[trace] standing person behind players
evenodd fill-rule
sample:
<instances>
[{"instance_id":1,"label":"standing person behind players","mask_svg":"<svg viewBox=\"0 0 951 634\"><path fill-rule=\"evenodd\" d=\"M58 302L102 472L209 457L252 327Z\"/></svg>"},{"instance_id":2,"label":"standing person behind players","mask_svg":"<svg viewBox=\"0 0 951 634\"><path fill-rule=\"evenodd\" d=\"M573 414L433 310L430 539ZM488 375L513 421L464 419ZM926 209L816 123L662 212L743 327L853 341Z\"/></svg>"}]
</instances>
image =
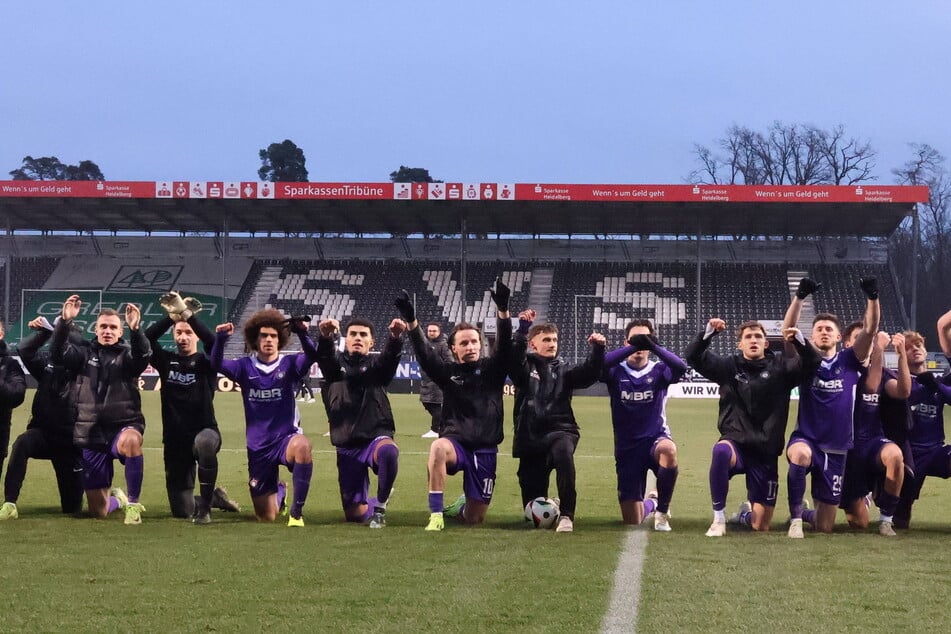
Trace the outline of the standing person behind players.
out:
<instances>
[{"instance_id":1,"label":"standing person behind players","mask_svg":"<svg viewBox=\"0 0 951 634\"><path fill-rule=\"evenodd\" d=\"M24 373L19 363L9 355L7 344L4 338L4 324L0 320L0 470L7 455L9 444L12 420L12 410L25 400L26 384Z\"/></svg>"},{"instance_id":2,"label":"standing person behind players","mask_svg":"<svg viewBox=\"0 0 951 634\"><path fill-rule=\"evenodd\" d=\"M871 491L877 492L874 500L880 511L879 533L885 537L895 536L893 521L903 483L905 471L902 450L898 445L885 436L883 422L883 409L888 401L904 401L910 393L911 382L903 336L899 333L890 338L887 333L878 332L872 348L866 380L861 385L855 402L854 425L854 447L848 451L840 508L844 509L851 528L865 530L869 523L866 495ZM884 352L890 340L898 356L898 372L884 368ZM864 325L857 321L846 328L843 337L845 347L852 347Z\"/></svg>"},{"instance_id":3,"label":"standing person behind players","mask_svg":"<svg viewBox=\"0 0 951 634\"><path fill-rule=\"evenodd\" d=\"M56 324L50 346L51 361L55 365L62 365L76 377L72 396L75 415L74 442L83 452L83 480L89 511L94 517L103 518L116 509L123 508L125 513L124 523L130 525L141 524L141 514L146 510L139 500L142 486L144 465L142 447L145 424L137 382L139 376L148 366L151 355L149 342L139 328L141 317L138 307L130 302L125 304L125 319L129 329L130 344L124 343L122 321L115 310L105 308L100 311L95 324L96 339L89 345L77 345L68 342L72 321L79 313L82 305L79 295L72 295L64 302L60 321ZM117 488L110 489L113 478L113 461L116 457L124 465L128 496Z\"/></svg>"},{"instance_id":4,"label":"standing person behind players","mask_svg":"<svg viewBox=\"0 0 951 634\"><path fill-rule=\"evenodd\" d=\"M912 505L918 498L925 479L929 476L945 479L951 478L951 445L946 444L943 413L944 405L951 404L951 388L948 375L938 378L926 368L927 354L924 337L916 331L904 331L903 335L912 381L911 393L908 399L913 421L909 434L914 464L914 479L902 490L901 499L896 516L901 516L904 521L900 527L909 527ZM939 319L939 330L942 323Z\"/></svg>"},{"instance_id":5,"label":"standing person behind players","mask_svg":"<svg viewBox=\"0 0 951 634\"><path fill-rule=\"evenodd\" d=\"M519 328L514 343L509 374L515 386L513 456L519 459L518 475L523 509L533 498L548 497L550 473L555 469L560 511L556 532L572 532L577 499L575 467L573 457L581 435L570 403L574 390L588 387L599 379L604 360L605 337L598 333L592 333L587 340L591 350L585 362L576 366L568 366L558 355L558 328L552 323L532 325L536 315L535 310L529 309L519 313ZM532 353L525 354L529 346Z\"/></svg>"},{"instance_id":6,"label":"standing person behind players","mask_svg":"<svg viewBox=\"0 0 951 634\"><path fill-rule=\"evenodd\" d=\"M146 336L152 347L152 364L158 372L161 380L162 441L167 495L172 515L178 518L191 518L195 524L211 523L211 510L213 506L231 511L240 510L223 489L216 488L218 469L217 455L221 447L221 439L213 403L218 374L212 367L208 356L214 344L214 334L195 316L201 309L201 303L191 297L183 299L176 290L161 296L160 302L169 314L146 329ZM177 352L168 352L162 348L159 339L172 326ZM196 468L199 486L199 497L194 496ZM205 351L197 350L200 340Z\"/></svg>"},{"instance_id":7,"label":"standing person behind players","mask_svg":"<svg viewBox=\"0 0 951 634\"><path fill-rule=\"evenodd\" d=\"M421 370L419 397L422 404L431 417L431 425L429 430L422 435L423 438L435 438L439 436L443 397L442 391L436 383ZM426 329L426 334L429 344L440 359L445 363L453 362L452 354L449 349L446 336L442 333L440 325L436 322L428 322Z\"/></svg>"},{"instance_id":8,"label":"standing person behind players","mask_svg":"<svg viewBox=\"0 0 951 634\"><path fill-rule=\"evenodd\" d=\"M629 322L625 330L628 346L606 353L602 378L609 391L614 435L618 499L624 524L640 524L649 513L654 512L654 529L660 531L670 531L669 506L679 472L676 447L666 420L667 388L682 378L687 370L686 362L660 345L654 337L653 323L646 319L636 319ZM647 469L654 471L657 483L657 499L644 501ZM649 361L653 352L661 361Z\"/></svg>"},{"instance_id":9,"label":"standing person behind players","mask_svg":"<svg viewBox=\"0 0 951 634\"><path fill-rule=\"evenodd\" d=\"M459 517L464 524L479 524L483 522L494 491L498 448L503 439L503 415L502 394L511 353L512 326L508 310L510 291L499 278L491 295L497 307L497 338L495 350L490 358L482 358L482 334L476 326L463 322L456 325L449 337L449 345L456 361L452 363L443 362L428 345L416 319L414 307L406 290L401 291L395 303L403 319L410 328L410 340L422 368L443 389L442 436L432 442L428 459L430 519L426 531L440 531L444 529L444 514ZM462 471L464 494L447 508L443 507L446 477Z\"/></svg>"},{"instance_id":10,"label":"standing person behind players","mask_svg":"<svg viewBox=\"0 0 951 634\"><path fill-rule=\"evenodd\" d=\"M4 503L0 508L0 520L18 518L17 503L26 474L28 459L42 459L51 461L57 480L62 512L66 514L78 514L83 509L82 453L73 443L73 420L68 396L73 377L61 366L54 366L50 361L50 352L39 350L51 339L53 326L43 317L36 317L27 324L35 333L21 341L18 348L21 361L38 383L33 400L30 420L25 430L14 442L4 482ZM78 330L74 329L69 333L70 341L79 345L86 344Z\"/></svg>"},{"instance_id":11,"label":"standing person behind players","mask_svg":"<svg viewBox=\"0 0 951 634\"><path fill-rule=\"evenodd\" d=\"M720 389L718 423L720 437L713 449L709 476L714 515L713 523L705 534L709 537L720 537L726 534L726 519L724 511L731 477L743 473L746 477L748 505L745 501L738 516L739 522L757 531L767 531L774 511L778 489L778 458L784 447L791 389L818 366L818 356L795 328L784 330L784 339L794 347L777 356L769 350L764 327L758 321L745 321L737 329L737 354L722 356L708 350L713 336L726 328L726 323L720 318L711 318L706 327L686 349L686 361L703 376L718 384Z\"/></svg>"},{"instance_id":12,"label":"standing person behind players","mask_svg":"<svg viewBox=\"0 0 951 634\"><path fill-rule=\"evenodd\" d=\"M288 527L303 527L302 510L308 494L313 472L312 444L300 429L300 414L294 396L296 386L317 359L317 351L307 332L307 317L286 318L276 308L256 311L244 326L245 343L255 354L232 360L223 359L225 345L235 329L232 323L218 324L211 359L212 367L240 385L245 413L249 479L249 487L256 518L260 521L274 521L282 509L286 495L286 486L279 479L279 465L284 465L291 471L294 497L289 514ZM298 335L303 352L282 356L278 353L287 345L291 329Z\"/></svg>"},{"instance_id":13,"label":"standing person behind players","mask_svg":"<svg viewBox=\"0 0 951 634\"><path fill-rule=\"evenodd\" d=\"M860 285L867 298L862 329L855 334L854 345L838 350L841 335L838 319L830 313L818 313L813 320L810 346L815 347L822 360L814 375L806 376L801 383L797 424L787 444L786 454L789 464L787 480L790 515L788 538L803 538L803 519L817 530L827 533L832 531L841 498L847 452L853 447L853 419L856 394L867 373L866 367L874 338L878 330L880 315L877 278L861 278ZM798 322L804 298L819 288L818 284L809 278L803 278L785 314L783 328L793 328ZM811 475L813 500L817 503L815 511L803 512L807 475Z\"/></svg>"},{"instance_id":14,"label":"standing person behind players","mask_svg":"<svg viewBox=\"0 0 951 634\"><path fill-rule=\"evenodd\" d=\"M369 355L374 344L372 323L364 319L354 318L347 325L345 331L345 351L337 352L334 343L334 335L339 332L339 321L331 319L321 321L318 326L317 363L322 375L321 394L328 416L331 442L336 447L339 488L346 520L350 522L369 522L369 528L380 529L384 527L387 502L397 475L399 450L393 439L395 424L386 389L396 373L400 360L406 323L398 319L392 320L389 326L389 337L381 355ZM377 497L368 501L369 469L378 475Z\"/></svg>"}]
</instances>

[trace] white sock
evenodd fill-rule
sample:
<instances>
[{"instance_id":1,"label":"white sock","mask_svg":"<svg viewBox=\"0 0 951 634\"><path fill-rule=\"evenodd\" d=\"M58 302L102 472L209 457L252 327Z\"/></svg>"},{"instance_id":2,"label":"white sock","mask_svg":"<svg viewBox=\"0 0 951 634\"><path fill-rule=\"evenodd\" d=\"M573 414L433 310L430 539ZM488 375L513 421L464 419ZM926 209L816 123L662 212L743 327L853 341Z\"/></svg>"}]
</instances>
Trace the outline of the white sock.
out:
<instances>
[{"instance_id":1,"label":"white sock","mask_svg":"<svg viewBox=\"0 0 951 634\"><path fill-rule=\"evenodd\" d=\"M714 521L718 523L726 523L725 511L723 510L714 510Z\"/></svg>"}]
</instances>

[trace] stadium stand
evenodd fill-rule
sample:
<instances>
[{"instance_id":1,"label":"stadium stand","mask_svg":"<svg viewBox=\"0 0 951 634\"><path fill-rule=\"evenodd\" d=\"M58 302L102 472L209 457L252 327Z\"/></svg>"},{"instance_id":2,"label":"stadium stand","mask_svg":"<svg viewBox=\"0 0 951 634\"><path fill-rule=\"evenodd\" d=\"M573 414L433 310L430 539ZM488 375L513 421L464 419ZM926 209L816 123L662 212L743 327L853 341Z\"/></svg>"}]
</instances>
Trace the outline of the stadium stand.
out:
<instances>
[{"instance_id":1,"label":"stadium stand","mask_svg":"<svg viewBox=\"0 0 951 634\"><path fill-rule=\"evenodd\" d=\"M27 289L35 289L42 288L57 265L59 259L54 257L14 257L10 267L9 307L7 313L8 317L7 321L11 323L19 323L22 307L22 290ZM6 261L0 259L0 298L6 297L7 290L6 285ZM0 312L0 317L4 316Z\"/></svg>"}]
</instances>

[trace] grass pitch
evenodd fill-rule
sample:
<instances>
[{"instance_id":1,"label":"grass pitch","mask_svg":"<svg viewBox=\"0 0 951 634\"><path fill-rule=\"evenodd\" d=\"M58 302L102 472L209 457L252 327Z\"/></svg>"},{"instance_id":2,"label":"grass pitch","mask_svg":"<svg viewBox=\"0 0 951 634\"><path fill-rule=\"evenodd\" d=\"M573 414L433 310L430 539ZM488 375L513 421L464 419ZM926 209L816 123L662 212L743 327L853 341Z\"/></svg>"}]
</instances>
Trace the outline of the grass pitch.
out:
<instances>
[{"instance_id":1,"label":"grass pitch","mask_svg":"<svg viewBox=\"0 0 951 634\"><path fill-rule=\"evenodd\" d=\"M195 526L170 516L164 489L158 394L143 394L148 423L143 501L148 510L140 527L123 526L120 513L102 521L61 516L51 467L43 461L31 462L19 503L20 519L0 524L4 555L0 578L4 630L46 631L284 631L288 630L589 632L597 630L609 603L615 564L628 529L620 524L615 491L610 420L606 399L577 398L576 409L583 433L576 457L580 497L574 534L530 529L523 520L509 441L501 448L495 496L484 528L449 527L438 535L422 531L428 517L426 493L427 416L415 396L392 395L402 461L386 529L377 531L342 522L332 447L323 435L327 421L320 403L301 405L304 429L315 446L315 478L304 514L307 526L301 530L255 522L250 515L241 403L237 394L220 394L216 400L223 437L219 481L247 509L239 515L216 512L210 526ZM915 510L913 530L888 541L873 531L858 535L842 528L831 536L813 535L796 542L785 537L785 482L772 534L731 533L718 541L703 537L711 516L707 479L710 447L715 440L715 400L670 401L668 415L680 452L681 471L672 507L672 534L650 534L642 582L638 631L797 630L892 630L947 631L944 607L951 595L946 573L951 567L951 554L946 546L951 529L948 484L930 479ZM743 499L743 478L731 481L730 510ZM15 410L13 437L24 429L29 408ZM451 477L446 501L461 492L461 477ZM115 484L125 486L120 467Z\"/></svg>"}]
</instances>

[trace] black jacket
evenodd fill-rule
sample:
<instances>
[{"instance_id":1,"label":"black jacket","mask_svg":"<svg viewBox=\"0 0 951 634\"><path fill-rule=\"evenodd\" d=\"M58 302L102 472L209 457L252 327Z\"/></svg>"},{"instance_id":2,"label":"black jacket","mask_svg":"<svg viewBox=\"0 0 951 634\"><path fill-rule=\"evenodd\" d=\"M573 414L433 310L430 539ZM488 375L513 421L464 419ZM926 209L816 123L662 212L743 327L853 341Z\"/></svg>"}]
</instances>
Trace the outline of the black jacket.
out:
<instances>
[{"instance_id":1,"label":"black jacket","mask_svg":"<svg viewBox=\"0 0 951 634\"><path fill-rule=\"evenodd\" d=\"M472 363L443 362L427 343L427 338L419 327L410 331L410 340L422 368L443 391L442 426L441 437L447 437L457 441L464 447L471 450L498 446L504 438L502 393L510 360L512 344L512 327L510 319L498 319L496 347L492 355Z\"/></svg>"},{"instance_id":2,"label":"black jacket","mask_svg":"<svg viewBox=\"0 0 951 634\"><path fill-rule=\"evenodd\" d=\"M159 338L175 323L171 318L166 317L152 324L146 331L145 336L149 340L152 352L151 363L158 372L161 380L161 399L163 430L163 443L179 443L190 444L200 431L207 428L218 429L213 403L217 380L217 372L211 366L209 356L215 337L208 327L193 315L187 322L196 334L204 350L188 356L165 350L159 345Z\"/></svg>"},{"instance_id":3,"label":"black jacket","mask_svg":"<svg viewBox=\"0 0 951 634\"><path fill-rule=\"evenodd\" d=\"M799 385L803 377L815 372L821 359L811 344L794 343L797 354L776 355L768 350L764 358L749 361L738 352L730 356L722 356L707 350L713 338L703 339L703 332L685 350L686 361L703 376L720 385L718 428L722 439L731 440L761 460L773 459L783 453L791 389Z\"/></svg>"},{"instance_id":4,"label":"black jacket","mask_svg":"<svg viewBox=\"0 0 951 634\"><path fill-rule=\"evenodd\" d=\"M419 398L422 403L442 403L443 399L442 391L439 387L426 373L421 370L421 375L419 393ZM447 338L444 334L440 334L435 340L431 340L426 336L426 340L439 358L445 363L450 363L453 361L452 354L448 347Z\"/></svg>"},{"instance_id":5,"label":"black jacket","mask_svg":"<svg viewBox=\"0 0 951 634\"><path fill-rule=\"evenodd\" d=\"M564 432L581 435L571 406L571 400L574 390L588 387L598 380L603 366L605 347L599 344L593 345L585 362L576 366L569 366L561 358L548 359L535 354L526 354L527 338L520 332L516 337L513 350L513 362L509 373L515 386L513 456L518 457L521 452L542 451L546 449L545 437L552 432Z\"/></svg>"},{"instance_id":6,"label":"black jacket","mask_svg":"<svg viewBox=\"0 0 951 634\"><path fill-rule=\"evenodd\" d=\"M336 351L333 340L321 337L317 346L317 363L323 377L321 381L321 394L328 416L332 445L339 447L354 447L365 446L377 437L384 436L392 438L395 432L395 423L385 388L392 380L399 364L403 340L389 337L381 355L350 354Z\"/></svg>"},{"instance_id":7,"label":"black jacket","mask_svg":"<svg viewBox=\"0 0 951 634\"><path fill-rule=\"evenodd\" d=\"M25 375L19 362L9 355L6 341L0 340L0 426L7 430L7 442L12 419L12 410L24 402L26 387ZM5 441L1 451L5 456L7 448Z\"/></svg>"},{"instance_id":8,"label":"black jacket","mask_svg":"<svg viewBox=\"0 0 951 634\"><path fill-rule=\"evenodd\" d=\"M121 340L115 345L101 346L96 340L86 347L67 342L70 321L60 320L55 327L50 349L52 361L77 375L71 394L71 403L75 418L74 443L80 447L100 450L109 448L116 435L125 427L130 426L144 433L145 421L141 409L141 399L137 383L138 376L148 367L151 351L148 341L140 329L130 331L130 345Z\"/></svg>"},{"instance_id":9,"label":"black jacket","mask_svg":"<svg viewBox=\"0 0 951 634\"><path fill-rule=\"evenodd\" d=\"M74 421L69 401L70 388L74 378L64 367L55 365L51 361L50 352L39 349L52 338L52 331L43 328L21 341L18 347L21 360L29 372L38 382L37 389L32 403L31 416L27 429L39 429L55 444L72 446Z\"/></svg>"}]
</instances>

